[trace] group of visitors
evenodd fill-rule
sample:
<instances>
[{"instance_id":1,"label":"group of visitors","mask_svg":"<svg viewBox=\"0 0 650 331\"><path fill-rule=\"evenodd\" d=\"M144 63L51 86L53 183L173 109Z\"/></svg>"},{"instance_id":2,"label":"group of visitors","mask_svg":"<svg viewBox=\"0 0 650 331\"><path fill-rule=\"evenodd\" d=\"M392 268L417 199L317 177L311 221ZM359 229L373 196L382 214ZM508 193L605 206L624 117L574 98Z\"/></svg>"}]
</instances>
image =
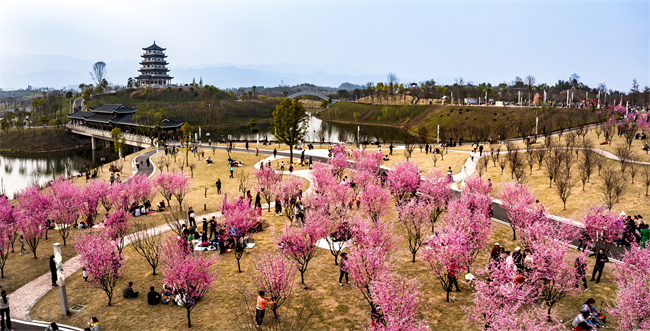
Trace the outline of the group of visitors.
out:
<instances>
[{"instance_id":1,"label":"group of visitors","mask_svg":"<svg viewBox=\"0 0 650 331\"><path fill-rule=\"evenodd\" d=\"M593 298L589 298L581 307L580 312L572 321L573 331L591 331L597 328L604 327L604 323L606 323L606 319L605 315L600 312L595 306L595 301Z\"/></svg>"}]
</instances>

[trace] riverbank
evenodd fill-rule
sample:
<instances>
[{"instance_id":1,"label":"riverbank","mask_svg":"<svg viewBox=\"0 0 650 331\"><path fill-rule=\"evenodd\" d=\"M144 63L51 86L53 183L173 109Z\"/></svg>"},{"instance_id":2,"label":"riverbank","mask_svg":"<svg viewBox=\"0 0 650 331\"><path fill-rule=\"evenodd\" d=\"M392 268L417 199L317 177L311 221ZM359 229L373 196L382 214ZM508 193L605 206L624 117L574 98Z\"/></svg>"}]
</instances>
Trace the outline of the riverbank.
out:
<instances>
[{"instance_id":1,"label":"riverbank","mask_svg":"<svg viewBox=\"0 0 650 331\"><path fill-rule=\"evenodd\" d=\"M65 132L64 128L57 129L49 127L47 128L39 128L27 128L21 133L16 128L12 128L8 132L2 132L0 139L0 154L20 154L39 153L54 152L72 150L85 147L90 146L90 138L80 136Z\"/></svg>"}]
</instances>

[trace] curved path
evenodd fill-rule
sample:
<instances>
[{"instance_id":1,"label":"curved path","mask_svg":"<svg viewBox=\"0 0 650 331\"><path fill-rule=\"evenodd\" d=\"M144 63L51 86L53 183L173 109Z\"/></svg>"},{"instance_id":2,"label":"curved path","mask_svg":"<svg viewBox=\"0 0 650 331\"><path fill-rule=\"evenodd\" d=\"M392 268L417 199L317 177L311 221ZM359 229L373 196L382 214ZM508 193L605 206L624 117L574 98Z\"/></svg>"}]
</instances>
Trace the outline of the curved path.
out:
<instances>
[{"instance_id":1,"label":"curved path","mask_svg":"<svg viewBox=\"0 0 650 331\"><path fill-rule=\"evenodd\" d=\"M52 289L50 281L50 274L46 273L35 280L27 284L9 295L12 305L12 316L15 320L16 330L42 330L46 323L38 321L31 321L29 313L34 304L48 292ZM456 184L463 185L464 179L473 174L477 163L468 158L460 173L453 175L454 181L451 188L455 194L460 194ZM135 173L143 173L151 178L156 169L154 160L150 160L150 166L146 167L146 159L156 155L156 149L142 153L135 157L133 162L143 161L143 166ZM492 203L493 213L493 221L509 226L509 221L505 211L501 206L501 202L495 199ZM81 261L77 255L64 263L63 268L66 277L70 276L81 268ZM305 150L305 155L325 163L328 159L327 150L321 149ZM292 175L304 178L310 181L309 170L295 170ZM156 235L170 230L166 223L153 228ZM273 160L273 152L269 150L259 150L259 154L270 156L260 162ZM556 222L568 222L577 226L581 226L581 224L570 220L552 216ZM249 149L234 147L231 151L238 152L255 153L255 149ZM613 247L610 252L615 257L619 256L625 248ZM221 212L217 212L197 216L201 218L221 217ZM213 146L201 145L202 148L222 150L227 150L226 146ZM278 151L277 155L282 158L289 158L289 151ZM609 152L603 151L602 156L618 160ZM125 238L125 245L130 245L133 241L132 235ZM63 326L62 330L82 330L74 327ZM294 157L300 158L300 152L294 153ZM259 161L254 168L259 168ZM23 323L19 320L30 321ZM284 174L290 174L286 170ZM467 153L467 151L457 151ZM578 244L574 241L573 245Z\"/></svg>"}]
</instances>

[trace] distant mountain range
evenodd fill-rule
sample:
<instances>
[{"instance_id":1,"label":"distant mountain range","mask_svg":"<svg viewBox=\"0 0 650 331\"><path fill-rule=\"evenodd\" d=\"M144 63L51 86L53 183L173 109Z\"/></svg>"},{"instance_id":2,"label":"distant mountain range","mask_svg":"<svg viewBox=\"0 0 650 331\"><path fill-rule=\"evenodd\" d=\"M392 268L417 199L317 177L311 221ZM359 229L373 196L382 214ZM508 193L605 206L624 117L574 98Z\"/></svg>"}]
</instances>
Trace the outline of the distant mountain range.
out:
<instances>
[{"instance_id":1,"label":"distant mountain range","mask_svg":"<svg viewBox=\"0 0 650 331\"><path fill-rule=\"evenodd\" d=\"M387 75L379 74L336 74L325 72L317 66L301 64L292 65L285 63L274 65L244 65L224 64L189 66L176 66L172 63L169 67L174 83L191 83L194 78L197 82L202 78L204 84L214 85L221 88L229 88L246 87L255 85L269 87L282 85L294 85L302 83L308 83L320 86L338 87L344 82L361 85L370 82L384 81ZM89 74L95 62L62 55L5 55L0 58L1 73L0 88L7 90L26 88L29 84L33 87L50 87L59 88L71 86L76 87L81 83L93 83ZM125 85L129 77L134 77L138 75L139 63L135 60L107 62L107 78L112 84ZM346 72L355 72L349 68L338 68Z\"/></svg>"}]
</instances>

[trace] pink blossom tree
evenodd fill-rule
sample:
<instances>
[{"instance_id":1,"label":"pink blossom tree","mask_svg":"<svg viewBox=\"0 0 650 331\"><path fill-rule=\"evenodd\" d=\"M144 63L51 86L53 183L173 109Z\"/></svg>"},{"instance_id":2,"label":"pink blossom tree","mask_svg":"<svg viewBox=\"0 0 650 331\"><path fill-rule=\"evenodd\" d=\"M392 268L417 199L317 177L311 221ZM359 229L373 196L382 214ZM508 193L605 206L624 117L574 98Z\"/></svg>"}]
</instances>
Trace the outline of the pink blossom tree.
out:
<instances>
[{"instance_id":1,"label":"pink blossom tree","mask_svg":"<svg viewBox=\"0 0 650 331\"><path fill-rule=\"evenodd\" d=\"M235 243L235 250L234 250L239 272L241 273L240 260L245 250L244 238L252 233L259 224L259 218L252 207L250 205L243 197L227 199L229 198L225 195L222 202L222 214L224 218L224 226L228 229L227 234L234 239Z\"/></svg>"},{"instance_id":2,"label":"pink blossom tree","mask_svg":"<svg viewBox=\"0 0 650 331\"><path fill-rule=\"evenodd\" d=\"M346 147L345 143L340 143L332 147L331 157L327 162L333 167L332 169L334 176L340 180L343 179L345 169L346 169L348 164Z\"/></svg>"},{"instance_id":3,"label":"pink blossom tree","mask_svg":"<svg viewBox=\"0 0 650 331\"><path fill-rule=\"evenodd\" d=\"M502 183L499 192L499 197L502 202L502 206L506 211L513 234L513 240L516 240L516 229L518 228L525 227L530 219L528 217L528 211L532 208L535 202L535 198L527 186L516 181L509 181Z\"/></svg>"},{"instance_id":4,"label":"pink blossom tree","mask_svg":"<svg viewBox=\"0 0 650 331\"><path fill-rule=\"evenodd\" d=\"M613 272L615 279L612 281L617 285L615 305L608 304L608 310L617 321L619 325L617 329L622 331L633 330L650 330L650 287L647 285L650 284L650 249L641 248L635 244L628 250L624 251L620 259L622 263L617 263Z\"/></svg>"},{"instance_id":5,"label":"pink blossom tree","mask_svg":"<svg viewBox=\"0 0 650 331\"><path fill-rule=\"evenodd\" d=\"M295 272L294 265L286 258L277 252L267 252L255 256L255 262L256 270L253 274L253 279L257 288L264 291L273 303L269 307L273 312L276 319L278 318L277 311L282 305L291 295L295 279Z\"/></svg>"},{"instance_id":6,"label":"pink blossom tree","mask_svg":"<svg viewBox=\"0 0 650 331\"><path fill-rule=\"evenodd\" d=\"M324 233L322 224L310 218L306 218L305 225L298 227L293 227L286 223L283 233L279 235L275 234L275 241L284 256L293 261L301 276L301 282L304 287L304 275L308 268L310 262L318 253L319 249L315 244L323 237Z\"/></svg>"},{"instance_id":7,"label":"pink blossom tree","mask_svg":"<svg viewBox=\"0 0 650 331\"><path fill-rule=\"evenodd\" d=\"M16 205L21 214L16 223L17 228L23 235L25 240L32 251L35 259L37 258L36 253L36 249L41 239L46 231L45 225L52 203L50 198L47 194L39 192L38 186L32 185L21 191L16 201Z\"/></svg>"},{"instance_id":8,"label":"pink blossom tree","mask_svg":"<svg viewBox=\"0 0 650 331\"><path fill-rule=\"evenodd\" d=\"M415 263L416 254L422 246L425 239L424 229L429 227L430 221L430 211L432 207L425 199L411 199L410 201L399 206L399 217L398 219L403 228L406 239L407 237L409 249L412 255L412 262Z\"/></svg>"},{"instance_id":9,"label":"pink blossom tree","mask_svg":"<svg viewBox=\"0 0 650 331\"><path fill-rule=\"evenodd\" d=\"M291 223L293 220L295 209L297 205L302 185L302 181L298 178L290 176L283 179L276 188L275 196L282 202L287 220Z\"/></svg>"},{"instance_id":10,"label":"pink blossom tree","mask_svg":"<svg viewBox=\"0 0 650 331\"><path fill-rule=\"evenodd\" d=\"M451 198L451 191L449 187L450 182L447 176L439 170L433 167L427 174L424 181L420 184L420 192L422 197L428 200L431 207L429 210L430 214L429 216L431 224L432 233L435 232L435 223L445 210Z\"/></svg>"},{"instance_id":11,"label":"pink blossom tree","mask_svg":"<svg viewBox=\"0 0 650 331\"><path fill-rule=\"evenodd\" d=\"M163 278L162 282L172 286L178 293L181 297L181 301L186 309L188 326L190 328L192 327L191 318L191 312L201 300L208 291L213 288L212 283L219 278L218 274L216 270L212 270L219 258L218 254L207 257L203 257L200 253L196 255L192 254L185 254L181 252L171 254L182 258L177 258L172 265L166 264L162 267ZM177 245L172 245L169 249L177 249L182 251L184 249Z\"/></svg>"},{"instance_id":12,"label":"pink blossom tree","mask_svg":"<svg viewBox=\"0 0 650 331\"><path fill-rule=\"evenodd\" d=\"M108 296L108 306L111 306L114 291L117 286L117 282L124 272L124 266L121 258L116 249L117 244L109 239L100 231L88 231L76 237L74 245L83 267L85 267L88 275L90 286L100 289Z\"/></svg>"},{"instance_id":13,"label":"pink blossom tree","mask_svg":"<svg viewBox=\"0 0 650 331\"><path fill-rule=\"evenodd\" d=\"M500 324L503 315L516 316L533 304L538 297L539 290L535 285L529 282L516 282L516 270L502 261L495 261L484 268L477 271L475 279L471 281L474 288L471 299L472 305L462 307L469 319L479 324L487 330L499 330L496 325Z\"/></svg>"},{"instance_id":14,"label":"pink blossom tree","mask_svg":"<svg viewBox=\"0 0 650 331\"><path fill-rule=\"evenodd\" d=\"M158 191L166 200L169 207L170 205L170 201L174 195L175 188L172 184L174 180L174 172L162 172L154 177L154 182L156 187Z\"/></svg>"},{"instance_id":15,"label":"pink blossom tree","mask_svg":"<svg viewBox=\"0 0 650 331\"><path fill-rule=\"evenodd\" d=\"M366 190L362 191L360 197L360 208L363 214L371 219L376 223L383 219L383 217L390 213L390 203L391 195L389 191L378 184L371 184L366 187Z\"/></svg>"},{"instance_id":16,"label":"pink blossom tree","mask_svg":"<svg viewBox=\"0 0 650 331\"><path fill-rule=\"evenodd\" d=\"M450 303L449 294L452 289L457 283L460 272L463 267L467 265L472 252L470 248L466 245L469 239L469 234L463 229L459 229L451 226L445 225L440 231L427 242L429 248L424 251L424 257L435 278L440 282L442 289L446 291L447 296L446 301Z\"/></svg>"},{"instance_id":17,"label":"pink blossom tree","mask_svg":"<svg viewBox=\"0 0 650 331\"><path fill-rule=\"evenodd\" d=\"M460 200L452 201L448 206L448 211L444 218L446 226L465 233L464 235L460 235L459 240L464 240L467 255L462 266L469 271L480 252L487 247L492 228L492 222L485 206L489 205L489 200L482 199L484 196L477 194L463 194Z\"/></svg>"},{"instance_id":18,"label":"pink blossom tree","mask_svg":"<svg viewBox=\"0 0 650 331\"><path fill-rule=\"evenodd\" d=\"M180 261L185 259L189 255L193 253L190 247L188 247L188 242L184 237L173 234L163 235L160 244L160 260L164 266L168 268L172 268Z\"/></svg>"},{"instance_id":19,"label":"pink blossom tree","mask_svg":"<svg viewBox=\"0 0 650 331\"><path fill-rule=\"evenodd\" d=\"M372 331L396 330L409 331L420 331L429 329L425 320L422 319L419 312L420 306L424 303L423 294L420 290L420 286L415 278L408 279L395 273L387 272L381 272L370 284L370 292L375 302L380 308L382 316L382 323L376 323L368 329Z\"/></svg>"},{"instance_id":20,"label":"pink blossom tree","mask_svg":"<svg viewBox=\"0 0 650 331\"><path fill-rule=\"evenodd\" d=\"M106 236L117 243L117 248L120 256L125 244L125 238L129 233L131 228L129 223L127 221L128 217L128 213L122 209L117 209L110 213L109 213L104 223L104 232Z\"/></svg>"},{"instance_id":21,"label":"pink blossom tree","mask_svg":"<svg viewBox=\"0 0 650 331\"><path fill-rule=\"evenodd\" d=\"M13 229L15 220L13 207L8 199L4 198L0 198L0 278L4 278L4 268L9 255L11 246L14 240L14 233Z\"/></svg>"},{"instance_id":22,"label":"pink blossom tree","mask_svg":"<svg viewBox=\"0 0 650 331\"><path fill-rule=\"evenodd\" d=\"M391 192L393 196L398 204L413 197L420 186L421 178L419 174L419 170L417 165L410 161L397 163L392 171L388 172L388 176L387 178Z\"/></svg>"},{"instance_id":23,"label":"pink blossom tree","mask_svg":"<svg viewBox=\"0 0 650 331\"><path fill-rule=\"evenodd\" d=\"M603 249L606 254L609 252L614 242L618 237L624 227L624 217L612 211L599 206L593 206L586 209L583 213L580 218L585 227L583 234L581 238L583 244L586 246L594 245L594 252Z\"/></svg>"},{"instance_id":24,"label":"pink blossom tree","mask_svg":"<svg viewBox=\"0 0 650 331\"><path fill-rule=\"evenodd\" d=\"M282 179L282 174L274 170L269 166L258 169L254 171L255 180L254 189L260 192L261 197L265 200L268 206L268 210L270 213L270 205L274 196L274 192L276 191L276 187Z\"/></svg>"},{"instance_id":25,"label":"pink blossom tree","mask_svg":"<svg viewBox=\"0 0 650 331\"><path fill-rule=\"evenodd\" d=\"M49 215L57 226L60 235L64 242L64 246L66 246L66 242L71 228L78 218L80 209L80 201L83 200L80 189L69 180L62 178L53 182L48 192L50 195L50 201L52 202Z\"/></svg>"},{"instance_id":26,"label":"pink blossom tree","mask_svg":"<svg viewBox=\"0 0 650 331\"><path fill-rule=\"evenodd\" d=\"M126 183L128 186L128 191L131 196L131 201L143 204L145 201L153 199L156 193L154 185L147 175L137 174L130 177ZM177 187L181 187L184 185L182 183L177 185ZM185 182L187 182L187 176L186 178Z\"/></svg>"},{"instance_id":27,"label":"pink blossom tree","mask_svg":"<svg viewBox=\"0 0 650 331\"><path fill-rule=\"evenodd\" d=\"M79 206L79 214L88 224L93 224L98 213L98 208L104 197L106 196L110 186L107 182L95 179L83 186L80 196L81 202ZM111 207L110 205L107 209L107 214Z\"/></svg>"},{"instance_id":28,"label":"pink blossom tree","mask_svg":"<svg viewBox=\"0 0 650 331\"><path fill-rule=\"evenodd\" d=\"M351 239L351 228L350 224L354 224L355 220L359 217L345 206L344 200L338 199L334 201L329 200L333 197L332 192L325 194L322 191L309 194L306 199L306 205L310 207L306 209L306 217L320 223L322 227L324 236L329 248L330 253L334 256L335 265L338 265L338 257L345 247L345 242ZM348 186L340 186L345 187L350 190Z\"/></svg>"},{"instance_id":29,"label":"pink blossom tree","mask_svg":"<svg viewBox=\"0 0 650 331\"><path fill-rule=\"evenodd\" d=\"M390 271L392 265L389 261L396 248L392 229L389 225L382 222L375 223L361 219L355 225L353 230L354 244L350 248L350 254L346 264L346 268L354 286L359 289L372 309L375 305L370 288L371 282L377 278L381 272Z\"/></svg>"}]
</instances>

